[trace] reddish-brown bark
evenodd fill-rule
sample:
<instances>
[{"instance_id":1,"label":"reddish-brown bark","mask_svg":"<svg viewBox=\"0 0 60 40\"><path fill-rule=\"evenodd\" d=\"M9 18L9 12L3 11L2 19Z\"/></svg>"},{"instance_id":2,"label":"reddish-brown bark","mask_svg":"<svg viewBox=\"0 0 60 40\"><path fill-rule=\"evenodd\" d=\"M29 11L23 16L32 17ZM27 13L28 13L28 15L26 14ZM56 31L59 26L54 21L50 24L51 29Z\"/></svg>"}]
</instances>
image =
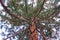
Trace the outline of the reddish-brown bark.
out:
<instances>
[{"instance_id":1,"label":"reddish-brown bark","mask_svg":"<svg viewBox=\"0 0 60 40\"><path fill-rule=\"evenodd\" d=\"M32 20L29 30L29 40L38 40L37 33L36 26L33 19L34 19L33 17L32 19L31 22Z\"/></svg>"}]
</instances>

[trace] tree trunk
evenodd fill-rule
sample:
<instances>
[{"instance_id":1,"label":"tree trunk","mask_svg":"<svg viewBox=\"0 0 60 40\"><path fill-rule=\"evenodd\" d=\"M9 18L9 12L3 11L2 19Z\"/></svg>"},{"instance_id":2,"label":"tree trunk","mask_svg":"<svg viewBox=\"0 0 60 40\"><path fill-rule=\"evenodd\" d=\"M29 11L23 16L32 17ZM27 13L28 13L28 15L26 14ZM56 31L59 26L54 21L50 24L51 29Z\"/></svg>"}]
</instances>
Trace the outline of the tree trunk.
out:
<instances>
[{"instance_id":1,"label":"tree trunk","mask_svg":"<svg viewBox=\"0 0 60 40\"><path fill-rule=\"evenodd\" d=\"M32 40L38 40L37 32L35 24L33 20L32 20L29 30L29 38L27 39Z\"/></svg>"}]
</instances>

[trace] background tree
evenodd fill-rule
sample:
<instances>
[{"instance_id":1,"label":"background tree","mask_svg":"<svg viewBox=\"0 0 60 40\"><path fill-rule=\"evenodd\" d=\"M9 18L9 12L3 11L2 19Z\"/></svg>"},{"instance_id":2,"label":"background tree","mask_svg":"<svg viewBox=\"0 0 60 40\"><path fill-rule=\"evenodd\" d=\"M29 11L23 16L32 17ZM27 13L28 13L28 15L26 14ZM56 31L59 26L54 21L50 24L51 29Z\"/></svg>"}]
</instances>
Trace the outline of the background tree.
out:
<instances>
[{"instance_id":1,"label":"background tree","mask_svg":"<svg viewBox=\"0 0 60 40\"><path fill-rule=\"evenodd\" d=\"M60 8L55 6L55 5L52 5L53 3L49 2L49 4L47 5L46 4L48 0L37 0L36 5L34 5L36 3L34 2L35 0L31 0L31 3L30 4L28 3L29 0L8 0L8 2L7 2L7 6L5 6L2 0L0 0L0 2L3 8L4 8L3 12L6 12L6 14L5 15L2 15L0 14L0 16L2 16L3 19L8 20L13 26L16 26L16 25L18 26L22 24L26 24L27 27L26 27L26 29L23 28L23 30L22 30L22 34L20 34L21 33L20 30L18 32L13 31L16 33L14 35L7 38L11 38L11 37L14 37L15 35L19 35L19 40L24 40L24 38L26 36L26 39L25 40L38 40L38 33L40 33L42 37L43 40L48 40L49 37L51 37L51 33L52 33L52 27L50 27L51 24L54 23L54 24L57 24L57 23L59 24L58 22L55 22L55 20L52 18L57 17L58 13L60 12ZM45 8L47 6L47 8ZM51 1L51 0L50 0ZM55 7L54 6L55 6ZM50 24L50 25L49 25Z\"/></svg>"}]
</instances>

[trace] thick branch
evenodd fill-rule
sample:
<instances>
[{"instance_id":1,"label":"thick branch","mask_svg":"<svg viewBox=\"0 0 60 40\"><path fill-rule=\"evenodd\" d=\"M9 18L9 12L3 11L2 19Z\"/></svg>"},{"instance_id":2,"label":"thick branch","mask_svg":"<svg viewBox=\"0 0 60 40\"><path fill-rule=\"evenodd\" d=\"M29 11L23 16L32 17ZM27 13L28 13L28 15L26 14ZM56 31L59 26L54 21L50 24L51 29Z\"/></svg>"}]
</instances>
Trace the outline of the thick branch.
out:
<instances>
[{"instance_id":1,"label":"thick branch","mask_svg":"<svg viewBox=\"0 0 60 40\"><path fill-rule=\"evenodd\" d=\"M9 15L18 19L24 21L28 22L26 19L20 16L16 15L12 13L10 13L10 9L9 11L6 6L3 4L2 0L0 0L1 5L2 5L5 10Z\"/></svg>"}]
</instances>

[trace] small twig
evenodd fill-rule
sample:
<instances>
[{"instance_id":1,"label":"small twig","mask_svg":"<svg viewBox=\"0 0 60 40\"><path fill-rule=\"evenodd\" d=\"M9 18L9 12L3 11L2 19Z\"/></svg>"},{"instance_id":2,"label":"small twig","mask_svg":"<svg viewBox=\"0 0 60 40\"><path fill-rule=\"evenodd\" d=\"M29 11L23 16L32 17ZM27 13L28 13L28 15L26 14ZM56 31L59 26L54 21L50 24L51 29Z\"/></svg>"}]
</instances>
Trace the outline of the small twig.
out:
<instances>
[{"instance_id":1,"label":"small twig","mask_svg":"<svg viewBox=\"0 0 60 40\"><path fill-rule=\"evenodd\" d=\"M17 32L14 31L14 35L13 33L12 35L7 37L8 38L4 38L7 39L13 37L19 34L20 30ZM25 31L29 29L27 28L21 32L23 32L23 36L24 35ZM22 37L21 36L21 38L22 38Z\"/></svg>"},{"instance_id":2,"label":"small twig","mask_svg":"<svg viewBox=\"0 0 60 40\"><path fill-rule=\"evenodd\" d=\"M27 15L28 13L28 7L27 0L25 0L25 6Z\"/></svg>"},{"instance_id":3,"label":"small twig","mask_svg":"<svg viewBox=\"0 0 60 40\"><path fill-rule=\"evenodd\" d=\"M48 40L45 36L43 32L43 28L44 30L42 23L41 25L38 18L36 21L36 25L38 29L39 27L40 30L40 31L37 29L36 30L40 33L44 40ZM41 26L38 27L39 24Z\"/></svg>"},{"instance_id":4,"label":"small twig","mask_svg":"<svg viewBox=\"0 0 60 40\"><path fill-rule=\"evenodd\" d=\"M23 40L26 30L24 30L23 32L22 30L22 35L20 39L19 37L19 40Z\"/></svg>"},{"instance_id":5,"label":"small twig","mask_svg":"<svg viewBox=\"0 0 60 40\"><path fill-rule=\"evenodd\" d=\"M57 17L58 13L59 15L60 10L56 11L54 11L51 15L45 18L41 18L44 19L48 21L51 19L53 19L53 17Z\"/></svg>"},{"instance_id":6,"label":"small twig","mask_svg":"<svg viewBox=\"0 0 60 40\"><path fill-rule=\"evenodd\" d=\"M37 30L41 35L42 36L44 40L48 40L48 37L47 39L43 33L40 32L42 31Z\"/></svg>"}]
</instances>

